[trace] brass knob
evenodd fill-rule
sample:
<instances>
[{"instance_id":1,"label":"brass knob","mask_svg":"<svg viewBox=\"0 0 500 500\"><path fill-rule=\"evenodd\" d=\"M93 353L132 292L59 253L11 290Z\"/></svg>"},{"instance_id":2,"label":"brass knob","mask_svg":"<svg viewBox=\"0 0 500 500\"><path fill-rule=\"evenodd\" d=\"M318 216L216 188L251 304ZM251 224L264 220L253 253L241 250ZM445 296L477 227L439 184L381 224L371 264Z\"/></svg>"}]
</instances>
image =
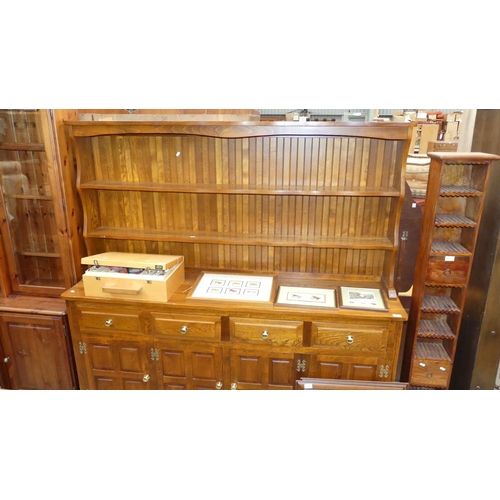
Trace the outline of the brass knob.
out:
<instances>
[{"instance_id":1,"label":"brass knob","mask_svg":"<svg viewBox=\"0 0 500 500\"><path fill-rule=\"evenodd\" d=\"M447 269L444 271L444 275L447 276L451 275L452 273L453 272L449 269Z\"/></svg>"},{"instance_id":2,"label":"brass knob","mask_svg":"<svg viewBox=\"0 0 500 500\"><path fill-rule=\"evenodd\" d=\"M145 374L143 377L143 382L148 382L150 380L150 376L149 374Z\"/></svg>"},{"instance_id":3,"label":"brass knob","mask_svg":"<svg viewBox=\"0 0 500 500\"><path fill-rule=\"evenodd\" d=\"M10 359L10 357L6 357L3 359L4 363L8 363Z\"/></svg>"},{"instance_id":4,"label":"brass knob","mask_svg":"<svg viewBox=\"0 0 500 500\"><path fill-rule=\"evenodd\" d=\"M222 389L223 384L221 383L223 382L218 381L215 386L216 389L218 390Z\"/></svg>"},{"instance_id":5,"label":"brass knob","mask_svg":"<svg viewBox=\"0 0 500 500\"><path fill-rule=\"evenodd\" d=\"M105 325L108 327L112 326L113 322L113 320L112 319L108 319L105 321Z\"/></svg>"},{"instance_id":6,"label":"brass knob","mask_svg":"<svg viewBox=\"0 0 500 500\"><path fill-rule=\"evenodd\" d=\"M429 372L426 374L427 378L432 378L433 374L430 372Z\"/></svg>"},{"instance_id":7,"label":"brass knob","mask_svg":"<svg viewBox=\"0 0 500 500\"><path fill-rule=\"evenodd\" d=\"M231 386L231 390L236 390L237 388L237 383L232 383Z\"/></svg>"},{"instance_id":8,"label":"brass knob","mask_svg":"<svg viewBox=\"0 0 500 500\"><path fill-rule=\"evenodd\" d=\"M354 341L353 337L350 335L348 335L346 339L348 344L352 344Z\"/></svg>"},{"instance_id":9,"label":"brass knob","mask_svg":"<svg viewBox=\"0 0 500 500\"><path fill-rule=\"evenodd\" d=\"M267 339L269 337L269 333L267 331L263 331L262 336L263 339Z\"/></svg>"},{"instance_id":10,"label":"brass knob","mask_svg":"<svg viewBox=\"0 0 500 500\"><path fill-rule=\"evenodd\" d=\"M188 331L188 327L186 326L182 326L180 329L181 334L186 334Z\"/></svg>"}]
</instances>

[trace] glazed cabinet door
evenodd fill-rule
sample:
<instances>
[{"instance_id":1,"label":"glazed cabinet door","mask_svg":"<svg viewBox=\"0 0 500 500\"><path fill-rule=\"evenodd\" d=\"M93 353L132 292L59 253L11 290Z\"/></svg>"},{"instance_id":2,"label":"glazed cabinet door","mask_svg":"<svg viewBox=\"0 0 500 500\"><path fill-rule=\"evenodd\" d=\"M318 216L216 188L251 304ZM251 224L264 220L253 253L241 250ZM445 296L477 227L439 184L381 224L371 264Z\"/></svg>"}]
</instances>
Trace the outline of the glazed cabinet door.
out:
<instances>
[{"instance_id":1,"label":"glazed cabinet door","mask_svg":"<svg viewBox=\"0 0 500 500\"><path fill-rule=\"evenodd\" d=\"M295 381L306 374L306 360L299 354L288 352L275 352L264 350L250 349L230 348L230 389L236 390L281 389L293 389L295 385Z\"/></svg>"},{"instance_id":2,"label":"glazed cabinet door","mask_svg":"<svg viewBox=\"0 0 500 500\"><path fill-rule=\"evenodd\" d=\"M168 341L156 343L150 354L157 362L157 369L159 389L177 390L210 389L222 389L228 387L223 387L223 361L222 348L216 345L197 343Z\"/></svg>"},{"instance_id":3,"label":"glazed cabinet door","mask_svg":"<svg viewBox=\"0 0 500 500\"><path fill-rule=\"evenodd\" d=\"M4 313L0 317L0 341L2 348L5 384L9 385L11 389L27 389L54 390L75 389L76 386L68 340L65 319L61 317L52 317L36 315Z\"/></svg>"},{"instance_id":4,"label":"glazed cabinet door","mask_svg":"<svg viewBox=\"0 0 500 500\"><path fill-rule=\"evenodd\" d=\"M7 268L1 270L3 285L5 297L11 292L57 296L75 283L74 269L71 262L62 179L54 120L49 110L0 110L0 199L1 235L5 248Z\"/></svg>"},{"instance_id":5,"label":"glazed cabinet door","mask_svg":"<svg viewBox=\"0 0 500 500\"><path fill-rule=\"evenodd\" d=\"M147 343L142 341L124 340L83 334L79 342L75 343L77 367L79 365L80 389L115 390L141 390L150 389L153 382L152 368L149 362L149 351Z\"/></svg>"}]
</instances>

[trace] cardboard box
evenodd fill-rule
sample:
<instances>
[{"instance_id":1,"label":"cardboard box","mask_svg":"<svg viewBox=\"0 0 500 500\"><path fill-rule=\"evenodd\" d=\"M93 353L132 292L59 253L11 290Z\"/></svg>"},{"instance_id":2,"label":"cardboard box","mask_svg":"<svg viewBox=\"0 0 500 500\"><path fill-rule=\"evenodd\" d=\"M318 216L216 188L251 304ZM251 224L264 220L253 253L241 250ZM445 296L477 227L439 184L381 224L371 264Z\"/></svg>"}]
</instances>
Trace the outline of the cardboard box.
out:
<instances>
[{"instance_id":1,"label":"cardboard box","mask_svg":"<svg viewBox=\"0 0 500 500\"><path fill-rule=\"evenodd\" d=\"M451 134L453 136L457 136L458 134L459 126L459 122L455 121L453 122L447 122L446 125L446 132L447 134Z\"/></svg>"},{"instance_id":2,"label":"cardboard box","mask_svg":"<svg viewBox=\"0 0 500 500\"><path fill-rule=\"evenodd\" d=\"M170 256L151 254L141 254L121 252L108 252L82 258L81 263L90 266L82 277L85 295L93 297L120 298L137 300L141 301L166 302L185 280L184 256Z\"/></svg>"}]
</instances>

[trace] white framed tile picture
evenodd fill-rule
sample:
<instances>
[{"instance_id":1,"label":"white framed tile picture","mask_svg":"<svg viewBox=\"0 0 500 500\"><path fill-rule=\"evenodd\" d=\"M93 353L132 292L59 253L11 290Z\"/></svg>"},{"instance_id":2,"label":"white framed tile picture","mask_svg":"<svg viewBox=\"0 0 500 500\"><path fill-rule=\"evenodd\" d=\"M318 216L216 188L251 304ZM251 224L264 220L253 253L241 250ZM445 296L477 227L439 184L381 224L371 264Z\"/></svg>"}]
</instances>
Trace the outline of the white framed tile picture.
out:
<instances>
[{"instance_id":1,"label":"white framed tile picture","mask_svg":"<svg viewBox=\"0 0 500 500\"><path fill-rule=\"evenodd\" d=\"M275 275L264 276L249 274L237 274L215 273L202 272L193 286L192 290L186 298L195 299L222 300L227 300L247 302L257 302L261 304L272 304L276 287L275 284Z\"/></svg>"}]
</instances>

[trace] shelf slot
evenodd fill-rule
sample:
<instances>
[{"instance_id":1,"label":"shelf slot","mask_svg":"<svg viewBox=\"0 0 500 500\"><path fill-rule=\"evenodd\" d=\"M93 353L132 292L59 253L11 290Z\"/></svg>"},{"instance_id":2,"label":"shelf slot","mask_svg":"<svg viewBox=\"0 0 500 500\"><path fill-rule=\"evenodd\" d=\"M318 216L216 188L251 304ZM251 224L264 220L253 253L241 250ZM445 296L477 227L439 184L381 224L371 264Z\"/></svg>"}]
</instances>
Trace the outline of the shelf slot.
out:
<instances>
[{"instance_id":1,"label":"shelf slot","mask_svg":"<svg viewBox=\"0 0 500 500\"><path fill-rule=\"evenodd\" d=\"M421 307L421 311L426 313L447 314L459 314L460 310L453 301L450 297L444 296L439 296L425 295L423 299Z\"/></svg>"},{"instance_id":2,"label":"shelf slot","mask_svg":"<svg viewBox=\"0 0 500 500\"><path fill-rule=\"evenodd\" d=\"M447 185L445 186L441 186L440 195L444 197L450 196L455 197L462 197L481 196L483 193L480 191L471 187L465 186L461 186Z\"/></svg>"},{"instance_id":3,"label":"shelf slot","mask_svg":"<svg viewBox=\"0 0 500 500\"><path fill-rule=\"evenodd\" d=\"M420 323L417 335L422 338L447 339L453 340L455 336L450 327L446 321L425 320L421 320Z\"/></svg>"},{"instance_id":4,"label":"shelf slot","mask_svg":"<svg viewBox=\"0 0 500 500\"><path fill-rule=\"evenodd\" d=\"M437 227L476 227L476 222L466 217L461 215L449 214L436 214L435 225Z\"/></svg>"},{"instance_id":5,"label":"shelf slot","mask_svg":"<svg viewBox=\"0 0 500 500\"><path fill-rule=\"evenodd\" d=\"M457 255L470 256L472 252L470 252L458 242L443 241L433 240L431 247L431 255Z\"/></svg>"},{"instance_id":6,"label":"shelf slot","mask_svg":"<svg viewBox=\"0 0 500 500\"><path fill-rule=\"evenodd\" d=\"M423 342L417 341L414 357L416 359L429 359L436 360L451 361L450 357L441 343L437 343Z\"/></svg>"}]
</instances>

